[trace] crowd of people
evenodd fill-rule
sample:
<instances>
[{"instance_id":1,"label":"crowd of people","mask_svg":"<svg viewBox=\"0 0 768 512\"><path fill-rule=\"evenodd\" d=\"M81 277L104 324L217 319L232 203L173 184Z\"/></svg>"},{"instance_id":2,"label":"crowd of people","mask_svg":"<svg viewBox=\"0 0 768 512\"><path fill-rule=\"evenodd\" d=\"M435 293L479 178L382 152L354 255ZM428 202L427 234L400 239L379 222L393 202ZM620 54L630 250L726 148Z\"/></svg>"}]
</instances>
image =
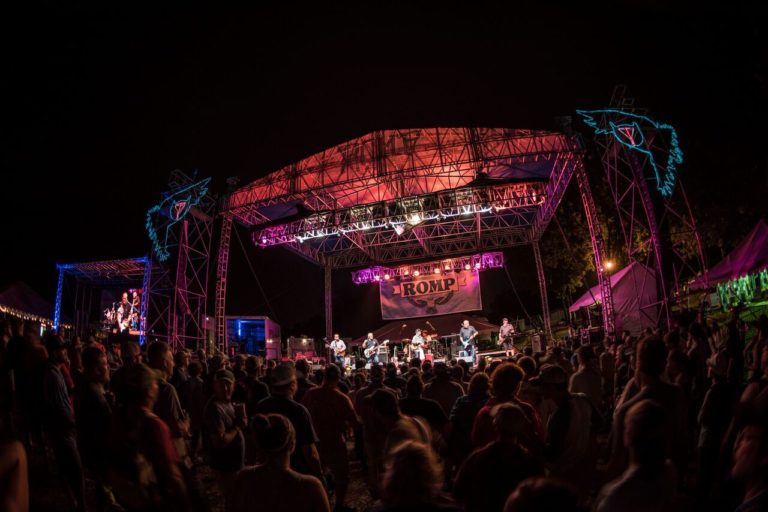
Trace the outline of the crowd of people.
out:
<instances>
[{"instance_id":1,"label":"crowd of people","mask_svg":"<svg viewBox=\"0 0 768 512\"><path fill-rule=\"evenodd\" d=\"M724 326L682 314L670 332L622 333L619 339L595 343L557 343L536 354L529 348L511 357L479 360L475 367L463 360L377 365L345 371L335 364L312 365L309 361L263 361L260 357L174 350L161 340L142 346L127 339L112 345L49 333L41 337L25 323L4 322L0 347L0 495L2 511L28 511L30 503L29 456L43 452L51 462L51 471L66 489L73 510L182 510L349 511L358 500L350 492L352 479L363 478L375 510L562 511L768 510L768 317L747 325L736 316ZM223 503L212 503L199 473L202 466L212 470Z\"/></svg>"}]
</instances>

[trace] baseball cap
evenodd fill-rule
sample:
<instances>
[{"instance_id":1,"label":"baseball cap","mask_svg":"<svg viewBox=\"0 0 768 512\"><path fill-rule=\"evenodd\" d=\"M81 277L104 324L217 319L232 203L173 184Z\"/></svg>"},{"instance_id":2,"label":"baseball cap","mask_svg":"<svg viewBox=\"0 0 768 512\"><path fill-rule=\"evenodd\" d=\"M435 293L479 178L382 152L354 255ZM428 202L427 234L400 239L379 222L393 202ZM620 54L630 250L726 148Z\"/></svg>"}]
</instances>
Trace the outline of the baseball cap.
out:
<instances>
[{"instance_id":1,"label":"baseball cap","mask_svg":"<svg viewBox=\"0 0 768 512\"><path fill-rule=\"evenodd\" d=\"M565 371L559 366L551 364L544 364L541 368L538 376L531 379L530 382L536 384L542 384L561 385L566 384L568 379Z\"/></svg>"},{"instance_id":2,"label":"baseball cap","mask_svg":"<svg viewBox=\"0 0 768 512\"><path fill-rule=\"evenodd\" d=\"M227 380L234 384L235 380L234 374L230 370L226 369L218 369L214 375L214 380L218 381L219 380Z\"/></svg>"}]
</instances>

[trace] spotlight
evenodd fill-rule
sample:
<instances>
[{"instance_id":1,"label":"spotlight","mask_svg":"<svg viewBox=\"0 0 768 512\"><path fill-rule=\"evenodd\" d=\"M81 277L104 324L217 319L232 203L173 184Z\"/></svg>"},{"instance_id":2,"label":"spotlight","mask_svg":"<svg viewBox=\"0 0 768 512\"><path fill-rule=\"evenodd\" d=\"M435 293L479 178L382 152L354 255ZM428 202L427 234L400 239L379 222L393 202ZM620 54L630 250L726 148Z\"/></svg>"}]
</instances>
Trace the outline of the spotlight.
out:
<instances>
[{"instance_id":1,"label":"spotlight","mask_svg":"<svg viewBox=\"0 0 768 512\"><path fill-rule=\"evenodd\" d=\"M448 264L447 263L444 267L444 269L446 272L451 270L451 266Z\"/></svg>"},{"instance_id":2,"label":"spotlight","mask_svg":"<svg viewBox=\"0 0 768 512\"><path fill-rule=\"evenodd\" d=\"M468 263L464 265L464 269L467 270L471 270L471 265Z\"/></svg>"},{"instance_id":3,"label":"spotlight","mask_svg":"<svg viewBox=\"0 0 768 512\"><path fill-rule=\"evenodd\" d=\"M403 271L403 275L407 276L408 274L409 276L409 271L410 270L406 269Z\"/></svg>"},{"instance_id":4,"label":"spotlight","mask_svg":"<svg viewBox=\"0 0 768 512\"><path fill-rule=\"evenodd\" d=\"M420 274L421 273L417 270L416 269L413 273L414 276L419 276Z\"/></svg>"},{"instance_id":5,"label":"spotlight","mask_svg":"<svg viewBox=\"0 0 768 512\"><path fill-rule=\"evenodd\" d=\"M376 281L380 281L381 277L377 274L378 275L374 275L374 280Z\"/></svg>"},{"instance_id":6,"label":"spotlight","mask_svg":"<svg viewBox=\"0 0 768 512\"><path fill-rule=\"evenodd\" d=\"M389 280L391 276L390 275L389 273L385 273L383 277L384 277L384 280Z\"/></svg>"},{"instance_id":7,"label":"spotlight","mask_svg":"<svg viewBox=\"0 0 768 512\"><path fill-rule=\"evenodd\" d=\"M611 260L607 260L605 263L605 267L607 270L611 270L614 266L614 262Z\"/></svg>"},{"instance_id":8,"label":"spotlight","mask_svg":"<svg viewBox=\"0 0 768 512\"><path fill-rule=\"evenodd\" d=\"M436 274L440 274L440 269L437 267L435 267L433 272Z\"/></svg>"},{"instance_id":9,"label":"spotlight","mask_svg":"<svg viewBox=\"0 0 768 512\"><path fill-rule=\"evenodd\" d=\"M402 235L404 233L405 229L403 225L399 224L394 226L394 230L398 236Z\"/></svg>"},{"instance_id":10,"label":"spotlight","mask_svg":"<svg viewBox=\"0 0 768 512\"><path fill-rule=\"evenodd\" d=\"M478 262L476 263L475 264L475 269L479 269L481 268L481 264L482 263Z\"/></svg>"}]
</instances>

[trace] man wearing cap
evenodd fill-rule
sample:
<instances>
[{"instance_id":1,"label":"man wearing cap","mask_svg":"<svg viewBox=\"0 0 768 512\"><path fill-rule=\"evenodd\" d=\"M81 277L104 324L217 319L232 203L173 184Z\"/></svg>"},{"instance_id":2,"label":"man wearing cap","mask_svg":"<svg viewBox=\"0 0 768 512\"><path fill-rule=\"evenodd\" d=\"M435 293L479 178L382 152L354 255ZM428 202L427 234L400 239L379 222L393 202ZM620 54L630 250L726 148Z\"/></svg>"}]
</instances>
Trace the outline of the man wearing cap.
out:
<instances>
[{"instance_id":1,"label":"man wearing cap","mask_svg":"<svg viewBox=\"0 0 768 512\"><path fill-rule=\"evenodd\" d=\"M422 335L422 329L416 329L415 334L412 339L411 344L411 358L414 359L415 358L424 361L424 353L423 346L425 341Z\"/></svg>"},{"instance_id":2,"label":"man wearing cap","mask_svg":"<svg viewBox=\"0 0 768 512\"><path fill-rule=\"evenodd\" d=\"M242 430L247 424L246 414L236 414L235 408L231 400L235 379L233 373L226 369L220 369L213 375L213 395L206 405L203 415L203 431L207 440L209 464L216 471L223 492L226 497L235 475L244 466L245 452L245 444Z\"/></svg>"},{"instance_id":3,"label":"man wearing cap","mask_svg":"<svg viewBox=\"0 0 768 512\"><path fill-rule=\"evenodd\" d=\"M575 478L586 476L590 443L591 427L593 423L593 408L584 394L571 394L568 390L568 377L565 369L553 364L547 364L542 367L538 376L530 381L541 386L543 399L553 401L557 407L547 425L544 455L551 474L573 482Z\"/></svg>"},{"instance_id":4,"label":"man wearing cap","mask_svg":"<svg viewBox=\"0 0 768 512\"><path fill-rule=\"evenodd\" d=\"M289 364L281 364L274 369L271 375L271 396L263 399L256 405L255 414L280 414L288 418L294 428L296 435L296 447L291 456L291 468L298 472L318 477L321 481L325 482L316 445L318 438L315 432L311 417L306 407L293 400L298 386L294 365Z\"/></svg>"}]
</instances>

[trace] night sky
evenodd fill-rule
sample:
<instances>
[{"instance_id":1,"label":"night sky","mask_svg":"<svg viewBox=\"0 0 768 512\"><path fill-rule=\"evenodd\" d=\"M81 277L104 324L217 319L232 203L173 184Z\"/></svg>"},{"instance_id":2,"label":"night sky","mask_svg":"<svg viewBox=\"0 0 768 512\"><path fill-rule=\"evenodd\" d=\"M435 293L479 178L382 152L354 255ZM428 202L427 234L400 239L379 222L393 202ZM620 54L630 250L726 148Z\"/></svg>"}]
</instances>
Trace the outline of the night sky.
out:
<instances>
[{"instance_id":1,"label":"night sky","mask_svg":"<svg viewBox=\"0 0 768 512\"><path fill-rule=\"evenodd\" d=\"M654 117L676 126L686 158L682 175L693 201L702 209L731 200L734 223L729 244L741 237L758 216L764 216L768 171L765 118L768 110L766 23L758 8L662 7L662 2L606 2L603 7L536 10L510 2L457 8L370 1L351 6L321 2L311 9L288 3L208 10L159 6L150 10L60 6L2 15L3 48L2 97L2 232L0 285L20 278L52 301L55 290L55 263L130 257L148 252L143 214L158 198L174 168L213 177L213 191L224 191L226 177L239 176L242 184L311 154L376 129L442 126L491 126L555 129L554 117L606 105L615 84L624 83ZM293 331L322 326L322 272L281 249L255 249L242 228L240 232L268 300L263 299L237 241L233 240L229 303L231 313L268 314ZM375 287L354 288L348 270L335 274L336 324L345 335L356 336L380 323ZM537 309L534 269L529 249L509 252L511 274L529 308ZM509 284L503 271L484 275L487 304Z\"/></svg>"}]
</instances>

